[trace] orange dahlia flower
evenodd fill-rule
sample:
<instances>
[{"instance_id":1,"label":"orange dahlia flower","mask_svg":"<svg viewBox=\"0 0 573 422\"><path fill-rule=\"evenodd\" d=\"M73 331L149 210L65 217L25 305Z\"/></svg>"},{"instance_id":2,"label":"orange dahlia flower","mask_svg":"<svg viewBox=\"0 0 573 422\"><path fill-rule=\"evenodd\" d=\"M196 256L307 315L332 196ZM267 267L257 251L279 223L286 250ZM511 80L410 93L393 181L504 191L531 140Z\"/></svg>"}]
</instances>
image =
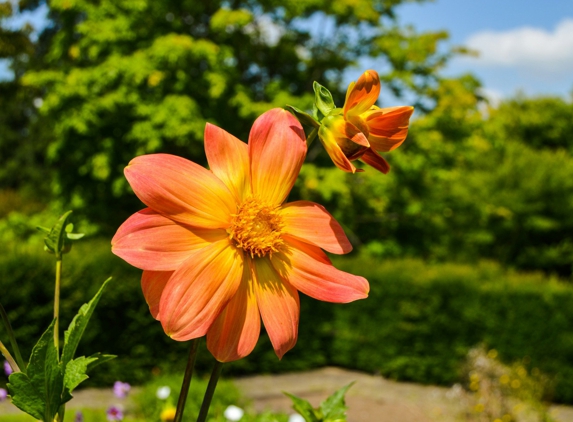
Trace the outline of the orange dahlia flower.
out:
<instances>
[{"instance_id":1,"label":"orange dahlia flower","mask_svg":"<svg viewBox=\"0 0 573 422\"><path fill-rule=\"evenodd\" d=\"M207 335L207 348L221 362L240 359L252 351L259 337L261 317L279 359L296 344L300 309L298 291L320 300L343 303L367 297L369 286L365 279L335 269L322 249L335 254L348 253L352 248L340 225L321 205L307 201L284 202L297 177L306 154L306 143L302 127L290 113L274 108L257 119L252 128L247 145L222 129L210 124L205 128L205 148L210 171L181 157L163 154L144 155L133 159L125 170L126 178L136 194L148 208L133 215L119 228L112 241L112 252L143 271L142 289L153 316L160 321L165 332L175 340L183 341Z\"/></svg>"},{"instance_id":2,"label":"orange dahlia flower","mask_svg":"<svg viewBox=\"0 0 573 422\"><path fill-rule=\"evenodd\" d=\"M409 119L413 112L413 107L407 106L380 108L374 105L378 98L380 91L380 81L377 72L373 70L366 70L357 81L350 84L347 90L346 98L343 108L338 108L329 113L322 121L318 133L319 138L336 166L345 171L354 173L361 170L356 168L350 161L358 159L384 173L388 172L390 167L386 160L377 153L390 151L399 147L404 141L408 132Z\"/></svg>"}]
</instances>

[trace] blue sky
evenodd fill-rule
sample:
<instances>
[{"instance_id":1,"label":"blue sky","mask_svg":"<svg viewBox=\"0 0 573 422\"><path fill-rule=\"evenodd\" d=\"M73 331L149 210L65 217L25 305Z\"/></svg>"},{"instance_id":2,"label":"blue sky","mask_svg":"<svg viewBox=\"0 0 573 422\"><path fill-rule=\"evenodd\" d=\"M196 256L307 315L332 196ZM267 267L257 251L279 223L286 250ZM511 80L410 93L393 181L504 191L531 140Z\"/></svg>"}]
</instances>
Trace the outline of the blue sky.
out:
<instances>
[{"instance_id":1,"label":"blue sky","mask_svg":"<svg viewBox=\"0 0 573 422\"><path fill-rule=\"evenodd\" d=\"M439 0L431 2L402 4L397 10L399 23L411 24L418 30L435 30L446 29L450 34L449 45L465 45L481 52L479 58L458 58L453 60L445 70L445 75L457 75L468 72L475 74L483 83L485 92L494 100L513 95L520 91L528 95L558 95L569 99L573 90L573 0L548 0L544 2L529 0ZM13 24L18 25L27 19L36 24L44 23L45 9L34 16L27 16ZM354 79L365 68L348 71L348 80ZM7 73L0 64L0 78Z\"/></svg>"},{"instance_id":2,"label":"blue sky","mask_svg":"<svg viewBox=\"0 0 573 422\"><path fill-rule=\"evenodd\" d=\"M460 58L453 60L445 71L448 76L468 72L475 74L483 83L486 93L495 98L511 96L520 91L528 95L558 95L569 99L573 90L573 0L548 0L544 2L528 0L438 0L421 4L404 4L397 9L400 23L409 23L419 30L429 30L446 29L450 34L450 44L468 46L481 52L478 58Z\"/></svg>"}]
</instances>

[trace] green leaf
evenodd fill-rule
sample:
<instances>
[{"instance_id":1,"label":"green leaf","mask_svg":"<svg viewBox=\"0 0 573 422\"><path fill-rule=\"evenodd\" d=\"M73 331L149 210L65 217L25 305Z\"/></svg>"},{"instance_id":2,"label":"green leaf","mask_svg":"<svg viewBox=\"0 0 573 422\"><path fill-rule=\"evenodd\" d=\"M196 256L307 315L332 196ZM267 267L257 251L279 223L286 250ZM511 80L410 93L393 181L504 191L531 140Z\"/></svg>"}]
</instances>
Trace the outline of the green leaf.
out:
<instances>
[{"instance_id":1,"label":"green leaf","mask_svg":"<svg viewBox=\"0 0 573 422\"><path fill-rule=\"evenodd\" d=\"M52 228L47 236L44 241L47 248L55 254L57 258L60 258L65 245L64 244L65 229L64 229L67 224L67 220L72 212L71 210L60 217L56 224Z\"/></svg>"},{"instance_id":2,"label":"green leaf","mask_svg":"<svg viewBox=\"0 0 573 422\"><path fill-rule=\"evenodd\" d=\"M44 417L45 402L42 394L31 381L27 375L21 372L10 374L9 379L9 383L6 385L11 396L12 403L21 410L26 413L37 419L42 420Z\"/></svg>"},{"instance_id":3,"label":"green leaf","mask_svg":"<svg viewBox=\"0 0 573 422\"><path fill-rule=\"evenodd\" d=\"M115 355L105 355L98 353L88 357L80 357L70 361L65 367L64 384L64 389L62 397L62 405L72 399L72 391L82 382L89 378L87 373L100 364L110 360L116 357Z\"/></svg>"},{"instance_id":4,"label":"green leaf","mask_svg":"<svg viewBox=\"0 0 573 422\"><path fill-rule=\"evenodd\" d=\"M87 374L88 366L98 358L91 357L87 358L82 356L69 362L65 368L64 385L64 389L62 397L62 403L68 402L72 397L71 393L80 383L89 378Z\"/></svg>"},{"instance_id":5,"label":"green leaf","mask_svg":"<svg viewBox=\"0 0 573 422\"><path fill-rule=\"evenodd\" d=\"M54 320L33 348L27 370L27 374L20 373L15 377L10 376L9 388L13 403L22 410L39 419L47 421L52 421L60 406L63 387L63 370L58 358L58 352L54 343Z\"/></svg>"},{"instance_id":6,"label":"green leaf","mask_svg":"<svg viewBox=\"0 0 573 422\"><path fill-rule=\"evenodd\" d=\"M313 84L313 88L315 93L315 101L313 107L313 113L316 120L320 121L332 111L336 107L333 100L332 95L328 89L315 81Z\"/></svg>"},{"instance_id":7,"label":"green leaf","mask_svg":"<svg viewBox=\"0 0 573 422\"><path fill-rule=\"evenodd\" d=\"M295 116L299 121L301 124L305 124L316 128L320 127L320 123L315 120L312 116L305 112L293 106L287 105L286 106Z\"/></svg>"},{"instance_id":8,"label":"green leaf","mask_svg":"<svg viewBox=\"0 0 573 422\"><path fill-rule=\"evenodd\" d=\"M90 356L89 358L96 358L88 364L87 372L89 372L101 364L116 358L118 356L116 355L104 354L100 353L96 353L96 354Z\"/></svg>"},{"instance_id":9,"label":"green leaf","mask_svg":"<svg viewBox=\"0 0 573 422\"><path fill-rule=\"evenodd\" d=\"M95 309L107 284L111 280L110 276L103 284L99 290L89 303L82 305L79 311L70 324L64 335L64 344L62 356L62 363L66 366L72 360L80 340Z\"/></svg>"},{"instance_id":10,"label":"green leaf","mask_svg":"<svg viewBox=\"0 0 573 422\"><path fill-rule=\"evenodd\" d=\"M324 418L324 422L341 422L346 421L346 412L347 408L345 404L345 395L348 390L355 382L351 382L351 383L347 385L340 389L330 396L323 402L321 403L320 408L322 412Z\"/></svg>"},{"instance_id":11,"label":"green leaf","mask_svg":"<svg viewBox=\"0 0 573 422\"><path fill-rule=\"evenodd\" d=\"M304 418L306 422L321 422L322 419L317 415L311 404L307 401L291 394L286 392L282 392L287 396L293 401L293 409L297 412Z\"/></svg>"}]
</instances>

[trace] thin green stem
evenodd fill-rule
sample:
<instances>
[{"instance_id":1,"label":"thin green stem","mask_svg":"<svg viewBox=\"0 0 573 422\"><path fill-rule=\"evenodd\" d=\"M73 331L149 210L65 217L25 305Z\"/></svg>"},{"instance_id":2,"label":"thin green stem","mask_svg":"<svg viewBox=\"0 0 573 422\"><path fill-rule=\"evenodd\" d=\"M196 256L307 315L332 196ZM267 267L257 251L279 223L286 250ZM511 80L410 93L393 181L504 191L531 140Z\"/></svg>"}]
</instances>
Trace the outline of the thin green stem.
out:
<instances>
[{"instance_id":1,"label":"thin green stem","mask_svg":"<svg viewBox=\"0 0 573 422\"><path fill-rule=\"evenodd\" d=\"M26 370L26 365L22 357L11 325L6 312L4 308L0 302L0 314L9 337L10 343L12 347L16 359L15 359L21 370L25 372Z\"/></svg>"},{"instance_id":2,"label":"thin green stem","mask_svg":"<svg viewBox=\"0 0 573 422\"><path fill-rule=\"evenodd\" d=\"M173 422L180 422L182 421L185 405L191 381L197 353L199 342L200 339L193 339L191 343L189 355L180 393L176 410L176 414Z\"/></svg>"},{"instance_id":3,"label":"thin green stem","mask_svg":"<svg viewBox=\"0 0 573 422\"><path fill-rule=\"evenodd\" d=\"M314 128L311 132L307 138L307 148L309 147L316 138L318 133L318 128Z\"/></svg>"},{"instance_id":4,"label":"thin green stem","mask_svg":"<svg viewBox=\"0 0 573 422\"><path fill-rule=\"evenodd\" d=\"M6 359L14 372L19 372L21 371L18 365L10 353L1 341L0 342L0 352Z\"/></svg>"},{"instance_id":5,"label":"thin green stem","mask_svg":"<svg viewBox=\"0 0 573 422\"><path fill-rule=\"evenodd\" d=\"M205 394L197 420L197 422L204 422L206 421L210 405L222 370L223 362L216 361L215 365L212 372Z\"/></svg>"},{"instance_id":6,"label":"thin green stem","mask_svg":"<svg viewBox=\"0 0 573 422\"><path fill-rule=\"evenodd\" d=\"M62 263L62 258L60 257L56 262L56 276L55 283L54 306L54 316L55 320L54 331L54 343L56 348L59 352L59 316L60 294L61 281Z\"/></svg>"}]
</instances>

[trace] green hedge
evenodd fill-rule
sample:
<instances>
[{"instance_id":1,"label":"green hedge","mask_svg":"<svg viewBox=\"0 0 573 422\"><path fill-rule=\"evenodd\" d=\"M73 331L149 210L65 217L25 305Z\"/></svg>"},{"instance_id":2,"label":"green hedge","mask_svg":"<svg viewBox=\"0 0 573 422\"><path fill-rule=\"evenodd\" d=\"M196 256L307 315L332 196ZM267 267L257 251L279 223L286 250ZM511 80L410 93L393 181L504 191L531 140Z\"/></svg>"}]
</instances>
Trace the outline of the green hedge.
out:
<instances>
[{"instance_id":1,"label":"green hedge","mask_svg":"<svg viewBox=\"0 0 573 422\"><path fill-rule=\"evenodd\" d=\"M502 360L509 362L524 359L531 368L536 367L555 378L555 400L573 403L573 286L545 278L539 274L516 274L504 271L494 264L485 264L475 267L459 265L428 265L416 260L407 260L382 263L374 266L367 258L342 262L344 269L367 276L371 284L371 293L368 300L338 308L335 314L333 348L337 353L333 357L333 363L347 367L379 372L390 377L421 382L450 384L458 380L459 367L469 348L481 343L498 351Z\"/></svg>"},{"instance_id":2,"label":"green hedge","mask_svg":"<svg viewBox=\"0 0 573 422\"><path fill-rule=\"evenodd\" d=\"M298 345L279 362L266 335L262 336L256 349L250 356L226 367L227 374L238 374L300 370L326 365L337 365L381 374L397 379L428 383L450 384L459 380L459 368L469 348L481 343L498 351L502 359L509 362L526 358L530 364L555 377L555 400L573 404L573 286L535 274L516 274L505 271L493 264L482 264L476 267L450 264L431 265L415 260L378 262L366 256L335 260L336 266L368 277L372 291L368 299L345 305L323 303L305 297L301 298L302 311ZM79 353L90 354L97 351L119 354L119 358L98 370L91 383L109 385L117 379L138 383L148 379L152 369L182 370L188 345L170 340L150 316L139 287L140 272L112 255L107 241L85 241L79 243L65 259L62 295L62 327L67 325L79 307L93 295L107 276L115 277L103 297L80 347ZM24 249L13 249L0 254L0 299L7 310L26 355L39 335L51 320L53 287L53 261L49 255ZM199 371L208 371L213 360L205 351L199 355L198 365ZM1 329L0 339L7 340Z\"/></svg>"}]
</instances>

